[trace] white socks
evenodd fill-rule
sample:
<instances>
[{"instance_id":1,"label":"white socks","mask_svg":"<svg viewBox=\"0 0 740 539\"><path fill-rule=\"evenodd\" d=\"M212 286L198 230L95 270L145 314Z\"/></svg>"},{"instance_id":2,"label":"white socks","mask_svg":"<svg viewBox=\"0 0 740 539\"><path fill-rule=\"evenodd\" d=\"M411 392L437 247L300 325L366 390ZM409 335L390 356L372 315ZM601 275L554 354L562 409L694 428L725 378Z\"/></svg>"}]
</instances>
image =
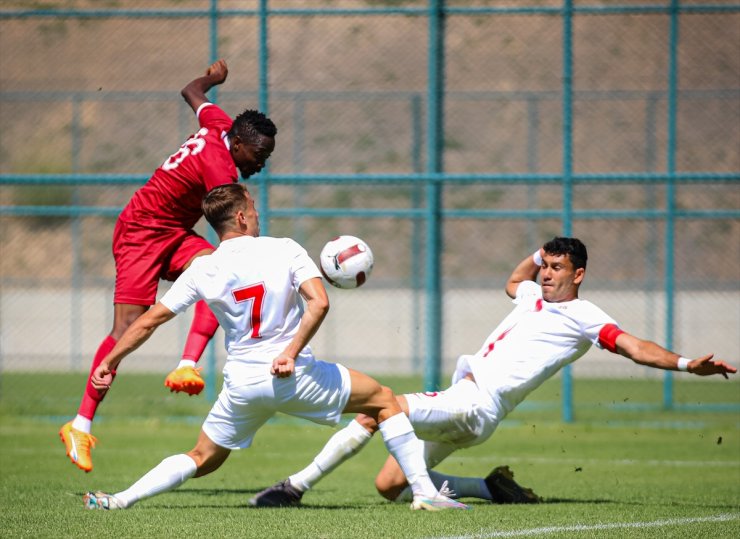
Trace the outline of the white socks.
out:
<instances>
[{"instance_id":1,"label":"white socks","mask_svg":"<svg viewBox=\"0 0 740 539\"><path fill-rule=\"evenodd\" d=\"M138 501L173 489L179 486L194 475L197 469L195 461L187 455L181 454L168 457L142 477L129 488L114 495L127 509Z\"/></svg>"},{"instance_id":2,"label":"white socks","mask_svg":"<svg viewBox=\"0 0 740 539\"><path fill-rule=\"evenodd\" d=\"M334 434L309 466L288 478L293 486L303 492L313 487L316 483L342 463L360 451L372 438L371 434L354 419L347 426Z\"/></svg>"},{"instance_id":3,"label":"white socks","mask_svg":"<svg viewBox=\"0 0 740 539\"><path fill-rule=\"evenodd\" d=\"M383 439L388 450L397 461L405 475L414 494L432 497L437 495L437 491L429 476L424 459L423 443L417 438L407 416L403 413L399 413L383 421L379 426Z\"/></svg>"},{"instance_id":4,"label":"white socks","mask_svg":"<svg viewBox=\"0 0 740 539\"><path fill-rule=\"evenodd\" d=\"M197 363L193 360L187 359L181 359L178 364L177 368L187 367L191 367L195 368L196 364Z\"/></svg>"},{"instance_id":5,"label":"white socks","mask_svg":"<svg viewBox=\"0 0 740 539\"><path fill-rule=\"evenodd\" d=\"M72 422L72 427L85 433L90 434L91 430L92 420L78 414Z\"/></svg>"}]
</instances>

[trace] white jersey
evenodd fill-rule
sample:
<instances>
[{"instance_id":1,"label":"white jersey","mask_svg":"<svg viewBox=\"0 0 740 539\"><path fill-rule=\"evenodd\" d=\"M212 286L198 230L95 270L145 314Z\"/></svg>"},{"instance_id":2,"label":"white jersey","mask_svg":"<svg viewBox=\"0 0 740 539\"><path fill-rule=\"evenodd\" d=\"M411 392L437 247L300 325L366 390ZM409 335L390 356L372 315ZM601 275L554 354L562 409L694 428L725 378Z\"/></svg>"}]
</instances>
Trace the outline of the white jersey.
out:
<instances>
[{"instance_id":1,"label":"white jersey","mask_svg":"<svg viewBox=\"0 0 740 539\"><path fill-rule=\"evenodd\" d=\"M525 281L519 284L514 302L516 307L487 338L479 351L473 356L464 356L457 368L463 370L455 374L459 378L466 370L472 373L478 386L489 394L501 413L500 419L508 413L532 391L563 367L579 358L594 344L600 347L599 334L605 324L617 324L614 320L592 303L579 299L558 303L550 303L542 299L541 287L533 281Z\"/></svg>"},{"instance_id":2,"label":"white jersey","mask_svg":"<svg viewBox=\"0 0 740 539\"><path fill-rule=\"evenodd\" d=\"M303 302L298 290L303 281L320 276L319 270L303 247L290 238L281 238L244 236L223 241L211 255L197 257L159 302L175 313L180 313L202 298L207 302L225 333L225 344L229 360L259 365L271 365L274 358L282 352L297 332L303 312ZM296 366L314 360L308 345L296 359Z\"/></svg>"}]
</instances>

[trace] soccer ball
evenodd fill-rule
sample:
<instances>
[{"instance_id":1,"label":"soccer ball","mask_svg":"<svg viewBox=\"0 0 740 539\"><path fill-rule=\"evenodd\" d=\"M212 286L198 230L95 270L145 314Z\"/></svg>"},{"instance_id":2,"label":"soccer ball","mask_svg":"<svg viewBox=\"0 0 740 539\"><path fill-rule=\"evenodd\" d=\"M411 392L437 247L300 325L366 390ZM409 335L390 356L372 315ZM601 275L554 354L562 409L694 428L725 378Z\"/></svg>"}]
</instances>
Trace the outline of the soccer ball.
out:
<instances>
[{"instance_id":1,"label":"soccer ball","mask_svg":"<svg viewBox=\"0 0 740 539\"><path fill-rule=\"evenodd\" d=\"M343 235L330 240L323 248L320 255L320 268L323 276L333 286L344 289L356 288L364 284L372 271L374 260L372 252L368 245L362 240L353 236Z\"/></svg>"}]
</instances>

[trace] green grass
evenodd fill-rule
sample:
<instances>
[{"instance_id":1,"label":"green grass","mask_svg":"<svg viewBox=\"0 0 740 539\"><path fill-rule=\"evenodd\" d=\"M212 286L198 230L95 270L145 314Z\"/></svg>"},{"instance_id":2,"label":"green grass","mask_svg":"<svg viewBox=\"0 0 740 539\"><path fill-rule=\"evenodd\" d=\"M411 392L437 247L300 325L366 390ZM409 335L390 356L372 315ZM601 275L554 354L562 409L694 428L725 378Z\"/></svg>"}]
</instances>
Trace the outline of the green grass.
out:
<instances>
[{"instance_id":1,"label":"green grass","mask_svg":"<svg viewBox=\"0 0 740 539\"><path fill-rule=\"evenodd\" d=\"M204 398L168 394L162 386L162 376L121 375L101 411L95 430L100 442L94 453L95 471L86 475L65 458L56 430L75 411L82 382L80 376L3 374L0 380L0 537L296 537L301 538L564 537L740 537L740 396L737 381L676 383L678 411L661 411L659 383L640 381L576 381L576 424L559 422L559 386L555 381L545 385L506 420L486 444L454 454L437 469L461 475L486 475L494 465L509 464L522 484L533 487L546 501L538 506L495 506L472 499L473 511L430 514L409 511L405 505L387 503L375 493L372 479L387 455L379 438L304 496L304 508L260 510L245 506L250 495L308 464L333 431L281 415L259 432L251 449L235 452L220 470L204 478L190 480L179 489L141 502L129 511L89 512L82 509L81 495L88 490L120 491L167 456L191 449L209 405ZM418 390L418 379L383 378L398 391Z\"/></svg>"}]
</instances>

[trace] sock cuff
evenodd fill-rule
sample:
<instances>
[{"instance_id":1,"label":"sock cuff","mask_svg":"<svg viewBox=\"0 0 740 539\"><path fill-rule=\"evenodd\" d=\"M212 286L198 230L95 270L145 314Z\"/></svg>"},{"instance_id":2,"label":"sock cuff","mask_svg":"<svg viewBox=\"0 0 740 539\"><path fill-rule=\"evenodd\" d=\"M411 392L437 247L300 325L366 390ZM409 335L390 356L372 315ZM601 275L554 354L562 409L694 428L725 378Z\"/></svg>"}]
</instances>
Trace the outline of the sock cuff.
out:
<instances>
[{"instance_id":1,"label":"sock cuff","mask_svg":"<svg viewBox=\"0 0 740 539\"><path fill-rule=\"evenodd\" d=\"M346 428L350 430L353 435L364 438L371 438L372 434L365 429L356 419L349 422Z\"/></svg>"},{"instance_id":2,"label":"sock cuff","mask_svg":"<svg viewBox=\"0 0 740 539\"><path fill-rule=\"evenodd\" d=\"M409 433L413 433L413 428L407 416L402 412L393 416L392 416L379 424L379 429L384 440L387 441L392 439Z\"/></svg>"},{"instance_id":3,"label":"sock cuff","mask_svg":"<svg viewBox=\"0 0 740 539\"><path fill-rule=\"evenodd\" d=\"M197 466L194 460L186 454L178 454L166 458L162 462L171 466L176 470L178 470L181 474L182 481L183 481L194 476L197 470Z\"/></svg>"},{"instance_id":4,"label":"sock cuff","mask_svg":"<svg viewBox=\"0 0 740 539\"><path fill-rule=\"evenodd\" d=\"M184 367L190 367L195 368L196 364L195 360L189 359L181 359L177 366L178 369Z\"/></svg>"}]
</instances>

